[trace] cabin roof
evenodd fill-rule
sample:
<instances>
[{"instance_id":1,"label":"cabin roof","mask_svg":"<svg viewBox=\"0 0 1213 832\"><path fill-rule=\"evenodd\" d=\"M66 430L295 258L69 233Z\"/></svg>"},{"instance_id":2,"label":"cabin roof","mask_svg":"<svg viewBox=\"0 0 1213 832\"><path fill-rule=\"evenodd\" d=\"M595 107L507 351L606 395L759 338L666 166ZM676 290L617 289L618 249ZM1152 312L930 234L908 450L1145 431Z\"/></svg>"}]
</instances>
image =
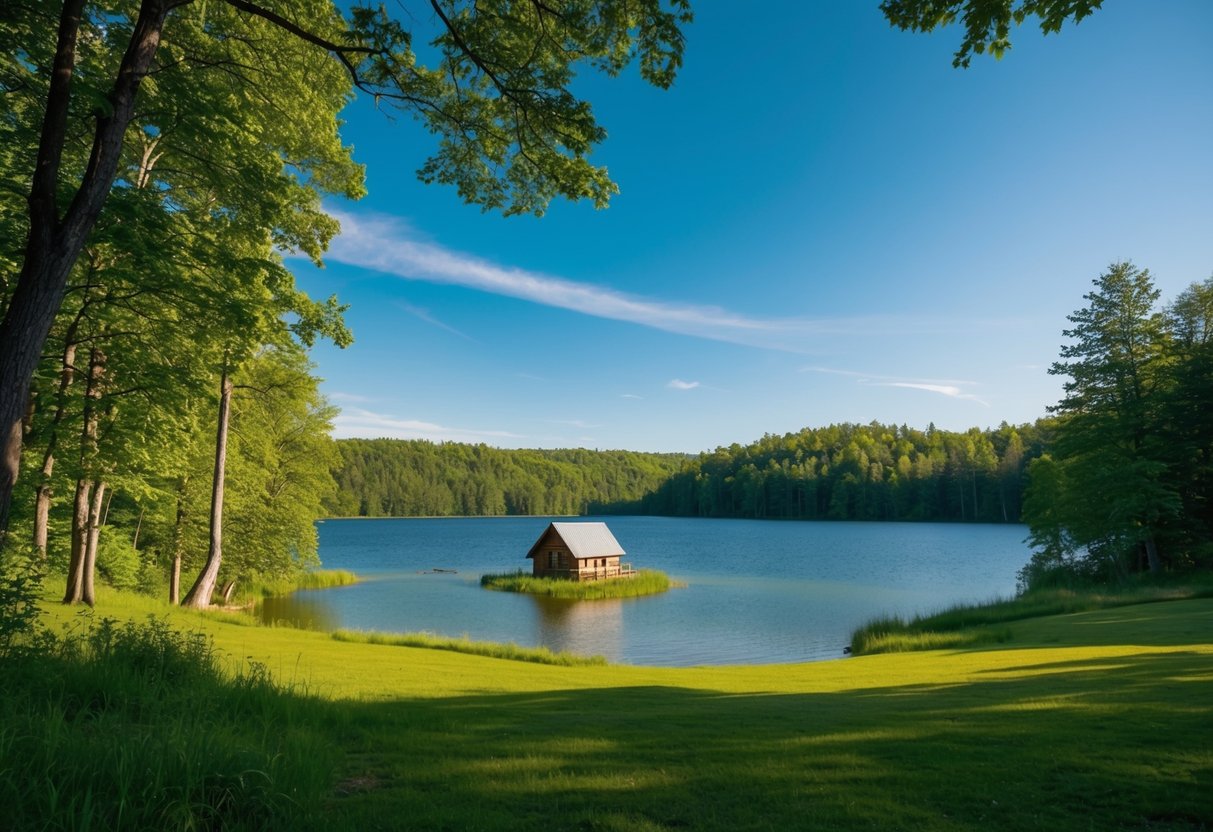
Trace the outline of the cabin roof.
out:
<instances>
[{"instance_id":1,"label":"cabin roof","mask_svg":"<svg viewBox=\"0 0 1213 832\"><path fill-rule=\"evenodd\" d=\"M597 557L620 556L626 554L604 522L552 522L527 553L527 558L533 558L551 531L558 535L575 558L580 559Z\"/></svg>"}]
</instances>

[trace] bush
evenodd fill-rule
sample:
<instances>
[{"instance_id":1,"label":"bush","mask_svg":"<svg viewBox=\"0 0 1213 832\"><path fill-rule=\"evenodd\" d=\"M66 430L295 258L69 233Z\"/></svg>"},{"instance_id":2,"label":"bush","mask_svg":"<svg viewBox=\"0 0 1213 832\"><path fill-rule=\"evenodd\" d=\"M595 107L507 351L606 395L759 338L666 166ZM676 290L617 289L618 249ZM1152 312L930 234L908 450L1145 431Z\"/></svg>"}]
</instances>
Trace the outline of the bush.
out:
<instances>
[{"instance_id":1,"label":"bush","mask_svg":"<svg viewBox=\"0 0 1213 832\"><path fill-rule=\"evenodd\" d=\"M141 558L122 532L104 527L100 532L96 560L96 570L107 583L118 589L131 590L139 587L141 572Z\"/></svg>"},{"instance_id":2,"label":"bush","mask_svg":"<svg viewBox=\"0 0 1213 832\"><path fill-rule=\"evenodd\" d=\"M16 547L11 546L7 548L0 548L0 659L6 659L24 653L33 648L37 641L36 634L38 611L37 603L43 575L41 562L16 551Z\"/></svg>"}]
</instances>

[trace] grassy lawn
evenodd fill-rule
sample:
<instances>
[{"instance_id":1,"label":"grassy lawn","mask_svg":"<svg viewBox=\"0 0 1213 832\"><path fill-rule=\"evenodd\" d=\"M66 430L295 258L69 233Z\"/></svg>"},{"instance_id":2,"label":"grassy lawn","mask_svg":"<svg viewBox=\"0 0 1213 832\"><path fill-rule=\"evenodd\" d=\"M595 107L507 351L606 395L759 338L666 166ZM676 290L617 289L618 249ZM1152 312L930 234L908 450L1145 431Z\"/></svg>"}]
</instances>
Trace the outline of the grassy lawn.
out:
<instances>
[{"instance_id":1,"label":"grassy lawn","mask_svg":"<svg viewBox=\"0 0 1213 832\"><path fill-rule=\"evenodd\" d=\"M235 670L256 663L294 691L280 702L231 715L250 745L298 735L300 747L322 749L297 781L313 793L292 798L308 810L292 824L329 829L820 829L1201 830L1213 827L1213 599L1170 601L1015 621L1005 641L966 649L875 655L801 665L674 669L618 666L554 666L406 646L339 641L324 633L257 626L163 607L157 602L108 591L99 600L102 613L137 619L153 613L176 627L204 631ZM57 627L77 614L48 602L47 619ZM267 826L258 814L246 826Z\"/></svg>"}]
</instances>

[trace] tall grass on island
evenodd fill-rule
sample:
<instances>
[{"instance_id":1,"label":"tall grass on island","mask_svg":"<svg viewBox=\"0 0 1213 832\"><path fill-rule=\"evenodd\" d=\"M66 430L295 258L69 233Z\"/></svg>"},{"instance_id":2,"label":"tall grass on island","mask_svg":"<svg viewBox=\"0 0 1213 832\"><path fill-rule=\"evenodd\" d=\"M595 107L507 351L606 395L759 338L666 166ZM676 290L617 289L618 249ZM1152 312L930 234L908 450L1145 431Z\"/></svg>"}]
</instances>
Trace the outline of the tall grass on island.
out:
<instances>
[{"instance_id":1,"label":"tall grass on island","mask_svg":"<svg viewBox=\"0 0 1213 832\"><path fill-rule=\"evenodd\" d=\"M1193 598L1213 598L1213 577L1202 579L1187 575L1179 582L1146 577L1118 586L1098 586L1031 590L1016 597L980 604L961 604L933 613L904 619L899 616L882 616L869 621L852 634L850 647L853 655L957 648L1011 642L1014 634L1006 624L1017 621L1138 604Z\"/></svg>"},{"instance_id":2,"label":"tall grass on island","mask_svg":"<svg viewBox=\"0 0 1213 832\"><path fill-rule=\"evenodd\" d=\"M598 600L602 599L636 597L661 593L683 585L672 580L663 571L645 569L638 571L633 577L591 581L579 581L534 576L521 571L502 574L486 574L481 577L481 586L491 590L533 594L571 600Z\"/></svg>"}]
</instances>

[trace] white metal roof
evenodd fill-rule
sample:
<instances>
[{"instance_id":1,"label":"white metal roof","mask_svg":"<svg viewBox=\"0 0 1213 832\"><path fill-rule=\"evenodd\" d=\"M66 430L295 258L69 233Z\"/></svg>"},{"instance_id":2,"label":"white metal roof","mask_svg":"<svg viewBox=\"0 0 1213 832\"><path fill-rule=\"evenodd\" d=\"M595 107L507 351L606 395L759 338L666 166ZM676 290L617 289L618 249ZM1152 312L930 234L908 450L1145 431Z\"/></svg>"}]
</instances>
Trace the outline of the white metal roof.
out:
<instances>
[{"instance_id":1,"label":"white metal roof","mask_svg":"<svg viewBox=\"0 0 1213 832\"><path fill-rule=\"evenodd\" d=\"M604 522L553 522L534 545L526 557L531 557L549 532L553 530L559 535L575 558L580 559L586 558L624 555L624 551Z\"/></svg>"}]
</instances>

